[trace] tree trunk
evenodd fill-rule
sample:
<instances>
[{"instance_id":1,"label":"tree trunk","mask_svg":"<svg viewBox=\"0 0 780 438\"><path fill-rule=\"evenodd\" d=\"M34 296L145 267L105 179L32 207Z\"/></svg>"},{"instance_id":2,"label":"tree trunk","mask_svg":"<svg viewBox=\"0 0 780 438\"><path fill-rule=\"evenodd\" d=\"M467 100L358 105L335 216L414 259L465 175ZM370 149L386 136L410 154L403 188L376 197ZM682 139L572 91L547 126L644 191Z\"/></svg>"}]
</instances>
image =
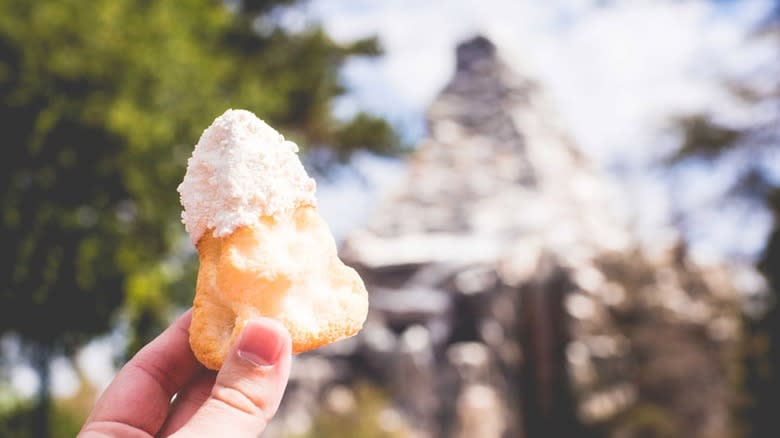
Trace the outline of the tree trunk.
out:
<instances>
[{"instance_id":1,"label":"tree trunk","mask_svg":"<svg viewBox=\"0 0 780 438\"><path fill-rule=\"evenodd\" d=\"M31 430L34 437L46 438L50 436L49 424L50 394L50 367L49 367L52 351L51 345L47 343L37 343L33 348L33 365L39 378L39 384L38 395L34 409L32 413L32 425Z\"/></svg>"},{"instance_id":2,"label":"tree trunk","mask_svg":"<svg viewBox=\"0 0 780 438\"><path fill-rule=\"evenodd\" d=\"M521 372L521 386L523 394L523 424L526 437L586 437L585 431L578 418L566 366L565 350L568 340L568 331L563 303L565 296L571 288L566 272L562 270L550 256L544 256L538 265L538 280L521 290L520 337L525 359Z\"/></svg>"}]
</instances>

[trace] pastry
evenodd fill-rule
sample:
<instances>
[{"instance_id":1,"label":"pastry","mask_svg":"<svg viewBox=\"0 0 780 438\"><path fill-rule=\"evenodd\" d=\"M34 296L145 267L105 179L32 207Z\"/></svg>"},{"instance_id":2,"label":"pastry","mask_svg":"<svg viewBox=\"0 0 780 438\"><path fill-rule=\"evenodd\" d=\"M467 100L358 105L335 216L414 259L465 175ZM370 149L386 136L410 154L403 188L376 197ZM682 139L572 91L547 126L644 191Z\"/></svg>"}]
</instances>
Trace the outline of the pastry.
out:
<instances>
[{"instance_id":1,"label":"pastry","mask_svg":"<svg viewBox=\"0 0 780 438\"><path fill-rule=\"evenodd\" d=\"M316 210L315 181L308 176L297 155L298 147L250 112L242 110L228 110L207 128L196 145L183 181L178 189L183 207L182 221L198 251L200 261L190 334L190 344L197 359L210 369L218 369L248 319L258 316L272 317L283 323L291 334L294 353L304 352L356 334L361 329L368 310L367 292L358 274L338 259L335 242L326 224Z\"/></svg>"}]
</instances>

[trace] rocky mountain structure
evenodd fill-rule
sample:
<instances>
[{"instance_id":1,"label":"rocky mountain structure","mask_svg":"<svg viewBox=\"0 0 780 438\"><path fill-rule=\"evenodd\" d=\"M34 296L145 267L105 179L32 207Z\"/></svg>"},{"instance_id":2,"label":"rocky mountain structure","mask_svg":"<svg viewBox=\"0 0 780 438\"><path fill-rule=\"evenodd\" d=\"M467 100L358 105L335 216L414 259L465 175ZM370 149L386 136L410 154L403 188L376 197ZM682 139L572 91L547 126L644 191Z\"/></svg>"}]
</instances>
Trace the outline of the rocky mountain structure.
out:
<instances>
[{"instance_id":1,"label":"rocky mountain structure","mask_svg":"<svg viewBox=\"0 0 780 438\"><path fill-rule=\"evenodd\" d=\"M429 134L412 155L401 188L380 207L366 227L350 236L343 247L343 257L361 273L369 288L371 311L361 335L296 359L288 393L270 435L345 436L489 437L565 437L572 436L653 437L730 437L729 411L734 401L730 367L739 330L738 298L725 268L695 266L681 242L650 252L631 237L628 227L612 216L614 197L601 174L581 155L550 109L539 86L508 68L488 39L477 37L458 46L455 75L428 109Z\"/></svg>"}]
</instances>

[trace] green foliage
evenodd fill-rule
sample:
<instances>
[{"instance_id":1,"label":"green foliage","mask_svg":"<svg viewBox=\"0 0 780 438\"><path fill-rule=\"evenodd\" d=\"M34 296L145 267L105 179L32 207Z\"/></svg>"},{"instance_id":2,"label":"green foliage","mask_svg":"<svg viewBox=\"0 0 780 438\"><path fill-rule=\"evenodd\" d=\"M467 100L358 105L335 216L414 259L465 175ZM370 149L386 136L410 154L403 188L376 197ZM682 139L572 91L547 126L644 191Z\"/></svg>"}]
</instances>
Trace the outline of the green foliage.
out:
<instances>
[{"instance_id":1,"label":"green foliage","mask_svg":"<svg viewBox=\"0 0 780 438\"><path fill-rule=\"evenodd\" d=\"M680 430L676 425L673 418L666 409L652 404L641 404L632 408L623 414L617 421L615 436L661 438L675 438L681 436Z\"/></svg>"},{"instance_id":2,"label":"green foliage","mask_svg":"<svg viewBox=\"0 0 780 438\"><path fill-rule=\"evenodd\" d=\"M337 44L315 25L295 34L277 26L260 35L252 28L258 13L272 15L279 7L296 3L290 0L243 1L243 8L233 12L221 2L209 0L153 1L141 0L0 0L0 126L5 154L0 162L0 236L5 262L0 264L0 333L14 332L43 350L71 352L90 337L108 330L119 307L124 309L132 322L134 349L154 335L167 318L172 298L184 305L192 298L192 254L182 257L184 237L176 188L181 180L188 155L203 129L227 108L248 108L299 143L336 148L345 157L356 147L389 152L398 139L383 121L363 115L344 121L335 121L330 112L332 99L345 91L338 81L338 69L350 56L371 56L380 52L375 38L344 46Z\"/></svg>"},{"instance_id":3,"label":"green foliage","mask_svg":"<svg viewBox=\"0 0 780 438\"><path fill-rule=\"evenodd\" d=\"M337 412L325 406L321 413L315 418L310 431L305 435L291 436L291 438L326 438L330 437L353 438L399 438L411 435L410 430L403 424L383 424L381 417L391 406L385 394L377 387L364 383L358 383L351 390L354 397L354 403L351 408L342 412Z\"/></svg>"},{"instance_id":4,"label":"green foliage","mask_svg":"<svg viewBox=\"0 0 780 438\"><path fill-rule=\"evenodd\" d=\"M9 410L0 410L0 437L11 438L37 438L33 432L34 428L34 406L29 403L21 403ZM80 411L74 412L67 404L56 403L51 407L48 429L53 437L73 437L77 435L85 419L85 413Z\"/></svg>"},{"instance_id":5,"label":"green foliage","mask_svg":"<svg viewBox=\"0 0 780 438\"><path fill-rule=\"evenodd\" d=\"M27 404L15 404L13 408L0 410L0 436L5 437L13 438L32 437L30 432L31 426L30 422L31 418L29 414L31 408L28 402Z\"/></svg>"},{"instance_id":6,"label":"green foliage","mask_svg":"<svg viewBox=\"0 0 780 438\"><path fill-rule=\"evenodd\" d=\"M695 114L679 118L677 122L680 128L684 133L684 140L682 145L672 158L672 162L679 161L694 156L701 158L708 158L713 159L734 146L741 136L741 132L737 129L719 125L703 114Z\"/></svg>"},{"instance_id":7,"label":"green foliage","mask_svg":"<svg viewBox=\"0 0 780 438\"><path fill-rule=\"evenodd\" d=\"M348 158L352 151L359 149L365 149L370 145L374 145L373 150L375 152L387 155L393 155L402 153L396 132L384 120L363 112L356 115L350 122L345 124L339 129L338 134L340 141L334 146L340 158L344 160Z\"/></svg>"},{"instance_id":8,"label":"green foliage","mask_svg":"<svg viewBox=\"0 0 780 438\"><path fill-rule=\"evenodd\" d=\"M732 381L737 406L735 423L739 426L738 436L762 438L776 435L780 425L780 418L775 414L780 400L780 308L778 298L780 290L780 192L777 175L768 169L764 160L773 158L780 146L780 115L775 110L771 115L736 128L719 124L705 114L691 115L681 118L679 124L684 135L684 144L669 162L675 165L691 161L716 163L720 160L729 160L740 165L741 174L723 201L752 201L767 208L773 215L773 228L758 259L757 267L767 280L770 294L769 307L761 317L746 315L742 319L745 329L743 345ZM750 81L733 82L725 81L724 87L745 104L760 108L780 108L780 82L775 74L767 77L771 81L769 88L759 76L758 87ZM768 40L780 47L780 8L776 7L766 18L754 37ZM773 65L764 66L770 73L777 70L778 57ZM768 114L757 110L756 114Z\"/></svg>"},{"instance_id":9,"label":"green foliage","mask_svg":"<svg viewBox=\"0 0 780 438\"><path fill-rule=\"evenodd\" d=\"M278 27L262 37L251 28L256 12L266 12L291 1L245 1L245 12L233 13L217 1L154 2L132 0L52 1L0 0L0 126L5 136L6 156L0 165L0 201L3 223L2 240L10 262L0 267L0 332L14 330L29 340L77 345L84 337L107 330L110 315L126 295L130 313L159 312L169 300L162 294L177 277L159 262L182 238L176 189L193 144L212 119L230 106L251 109L292 138L307 144L330 145L346 156L356 147L389 151L398 140L385 122L362 114L341 124L330 116L330 101L344 90L338 82L338 68L348 56L378 54L377 40L369 39L344 47L334 44L319 27L292 34Z\"/></svg>"}]
</instances>

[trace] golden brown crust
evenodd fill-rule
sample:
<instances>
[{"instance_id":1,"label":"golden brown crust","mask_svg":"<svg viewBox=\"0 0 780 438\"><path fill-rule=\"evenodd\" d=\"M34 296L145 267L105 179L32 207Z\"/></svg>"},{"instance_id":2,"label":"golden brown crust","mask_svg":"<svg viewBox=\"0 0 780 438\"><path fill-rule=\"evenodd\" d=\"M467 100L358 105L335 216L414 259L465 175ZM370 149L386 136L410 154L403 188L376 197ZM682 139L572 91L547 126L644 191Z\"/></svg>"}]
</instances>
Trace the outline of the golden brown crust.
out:
<instances>
[{"instance_id":1,"label":"golden brown crust","mask_svg":"<svg viewBox=\"0 0 780 438\"><path fill-rule=\"evenodd\" d=\"M256 316L266 316L278 319L285 325L291 335L294 353L305 352L354 335L361 329L367 313L367 292L358 274L338 259L332 236L314 208L309 206L299 208L287 216L262 218L260 226L239 228L228 236L215 238L209 230L197 244L200 264L197 280L192 323L190 327L190 344L197 359L210 369L218 369L247 320Z\"/></svg>"}]
</instances>

